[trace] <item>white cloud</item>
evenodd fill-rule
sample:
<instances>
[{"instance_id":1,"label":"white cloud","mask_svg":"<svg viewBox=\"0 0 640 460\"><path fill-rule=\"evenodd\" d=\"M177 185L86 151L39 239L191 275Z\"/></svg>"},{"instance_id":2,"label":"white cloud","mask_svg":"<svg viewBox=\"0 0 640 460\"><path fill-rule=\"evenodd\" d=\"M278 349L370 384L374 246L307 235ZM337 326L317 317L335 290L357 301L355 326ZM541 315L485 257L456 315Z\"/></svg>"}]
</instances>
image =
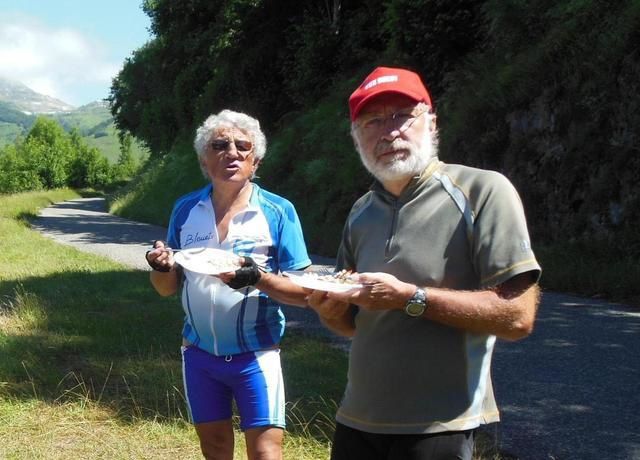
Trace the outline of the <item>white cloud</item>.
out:
<instances>
[{"instance_id":1,"label":"white cloud","mask_svg":"<svg viewBox=\"0 0 640 460\"><path fill-rule=\"evenodd\" d=\"M0 17L0 75L23 83L38 92L55 97L72 104L77 105L90 102L81 98L78 94L95 91L95 99L106 97L111 81L121 66L122 62L115 62L106 58L107 50L103 44L71 28L57 28L46 25L39 21L25 16Z\"/></svg>"}]
</instances>

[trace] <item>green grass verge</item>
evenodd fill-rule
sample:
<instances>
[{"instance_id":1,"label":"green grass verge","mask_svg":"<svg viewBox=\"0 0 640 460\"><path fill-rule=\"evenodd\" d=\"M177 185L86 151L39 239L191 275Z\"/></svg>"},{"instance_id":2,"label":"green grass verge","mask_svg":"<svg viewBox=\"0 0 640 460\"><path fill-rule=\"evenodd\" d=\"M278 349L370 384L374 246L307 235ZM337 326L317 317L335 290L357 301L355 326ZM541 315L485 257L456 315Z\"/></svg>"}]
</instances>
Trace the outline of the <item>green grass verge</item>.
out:
<instances>
[{"instance_id":1,"label":"green grass verge","mask_svg":"<svg viewBox=\"0 0 640 460\"><path fill-rule=\"evenodd\" d=\"M128 269L114 262L60 245L29 229L25 219L49 203L79 196L69 190L0 197L0 267L0 352L4 358L0 362L0 458L199 458L199 451L193 430L187 420L182 387L179 346L183 313L176 298L160 298L151 287L147 273ZM328 344L289 332L282 343L282 357L288 397L288 431L285 443L286 458L317 460L328 457L336 401L340 398L346 374L346 355ZM243 458L244 445L238 432L237 458Z\"/></svg>"},{"instance_id":2,"label":"green grass verge","mask_svg":"<svg viewBox=\"0 0 640 460\"><path fill-rule=\"evenodd\" d=\"M572 243L549 245L536 247L535 251L543 270L541 284L546 289L591 297L605 298L609 300L640 306L640 262L637 257L628 254L624 254L604 242L590 244Z\"/></svg>"}]
</instances>

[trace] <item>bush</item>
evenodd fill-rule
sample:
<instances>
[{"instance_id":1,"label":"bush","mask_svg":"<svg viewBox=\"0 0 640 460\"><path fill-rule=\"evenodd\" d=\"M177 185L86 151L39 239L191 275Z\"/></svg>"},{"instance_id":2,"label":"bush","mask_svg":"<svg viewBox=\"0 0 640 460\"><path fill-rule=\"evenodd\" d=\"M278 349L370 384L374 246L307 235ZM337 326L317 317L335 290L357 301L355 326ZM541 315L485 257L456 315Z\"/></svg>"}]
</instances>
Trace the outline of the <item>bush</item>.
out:
<instances>
[{"instance_id":1,"label":"bush","mask_svg":"<svg viewBox=\"0 0 640 460\"><path fill-rule=\"evenodd\" d=\"M14 145L6 147L0 154L0 193L11 193L59 188L67 186L81 188L104 188L109 186L123 174L119 174L124 167L128 178L136 171L129 148L129 156L125 165L110 166L108 161L97 148L89 147L81 138L77 130L67 134L57 121L39 116L25 139L16 141Z\"/></svg>"},{"instance_id":2,"label":"bush","mask_svg":"<svg viewBox=\"0 0 640 460\"><path fill-rule=\"evenodd\" d=\"M0 152L0 194L11 194L26 191L34 191L44 189L43 184L39 175L34 169L30 168L23 157L19 155L15 146L7 146L4 150Z\"/></svg>"}]
</instances>

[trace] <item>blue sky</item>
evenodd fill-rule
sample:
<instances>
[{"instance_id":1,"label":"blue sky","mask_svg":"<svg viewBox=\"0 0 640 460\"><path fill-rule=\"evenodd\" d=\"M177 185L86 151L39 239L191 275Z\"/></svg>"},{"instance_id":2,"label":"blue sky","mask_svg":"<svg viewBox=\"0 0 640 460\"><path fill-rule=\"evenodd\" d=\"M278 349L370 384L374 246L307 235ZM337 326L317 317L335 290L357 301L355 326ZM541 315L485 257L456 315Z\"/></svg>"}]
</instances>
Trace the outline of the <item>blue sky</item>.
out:
<instances>
[{"instance_id":1,"label":"blue sky","mask_svg":"<svg viewBox=\"0 0 640 460\"><path fill-rule=\"evenodd\" d=\"M0 76L18 81L41 93L55 97L76 107L108 96L111 79L117 74L125 59L135 50L151 39L149 31L150 21L141 8L142 0L114 0L104 1L82 0L0 0Z\"/></svg>"}]
</instances>

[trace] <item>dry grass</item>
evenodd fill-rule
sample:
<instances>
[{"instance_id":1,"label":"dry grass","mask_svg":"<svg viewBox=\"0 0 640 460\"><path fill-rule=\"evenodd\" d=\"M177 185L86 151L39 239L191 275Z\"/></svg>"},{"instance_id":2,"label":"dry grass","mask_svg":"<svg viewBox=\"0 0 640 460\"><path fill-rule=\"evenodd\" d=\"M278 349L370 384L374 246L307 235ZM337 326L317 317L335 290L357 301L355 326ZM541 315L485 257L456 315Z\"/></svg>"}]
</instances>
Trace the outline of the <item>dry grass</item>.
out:
<instances>
[{"instance_id":1,"label":"dry grass","mask_svg":"<svg viewBox=\"0 0 640 460\"><path fill-rule=\"evenodd\" d=\"M133 423L120 423L114 413L99 405L80 403L50 404L40 401L34 400L29 402L13 401L3 401L0 405L0 459L67 459L72 458L103 459L196 459L201 458L193 429L185 422L175 421L170 423L151 420L140 420Z\"/></svg>"},{"instance_id":2,"label":"dry grass","mask_svg":"<svg viewBox=\"0 0 640 460\"><path fill-rule=\"evenodd\" d=\"M21 460L44 459L52 460L73 458L94 459L152 459L156 460L171 459L201 459L197 438L191 425L183 420L161 420L137 419L124 423L118 414L102 405L87 401L59 403L47 403L39 400L21 401L0 400L0 458ZM301 434L287 433L283 447L285 459L308 460L320 460L329 458L329 444ZM246 459L243 435L236 428L236 446L234 459Z\"/></svg>"}]
</instances>

